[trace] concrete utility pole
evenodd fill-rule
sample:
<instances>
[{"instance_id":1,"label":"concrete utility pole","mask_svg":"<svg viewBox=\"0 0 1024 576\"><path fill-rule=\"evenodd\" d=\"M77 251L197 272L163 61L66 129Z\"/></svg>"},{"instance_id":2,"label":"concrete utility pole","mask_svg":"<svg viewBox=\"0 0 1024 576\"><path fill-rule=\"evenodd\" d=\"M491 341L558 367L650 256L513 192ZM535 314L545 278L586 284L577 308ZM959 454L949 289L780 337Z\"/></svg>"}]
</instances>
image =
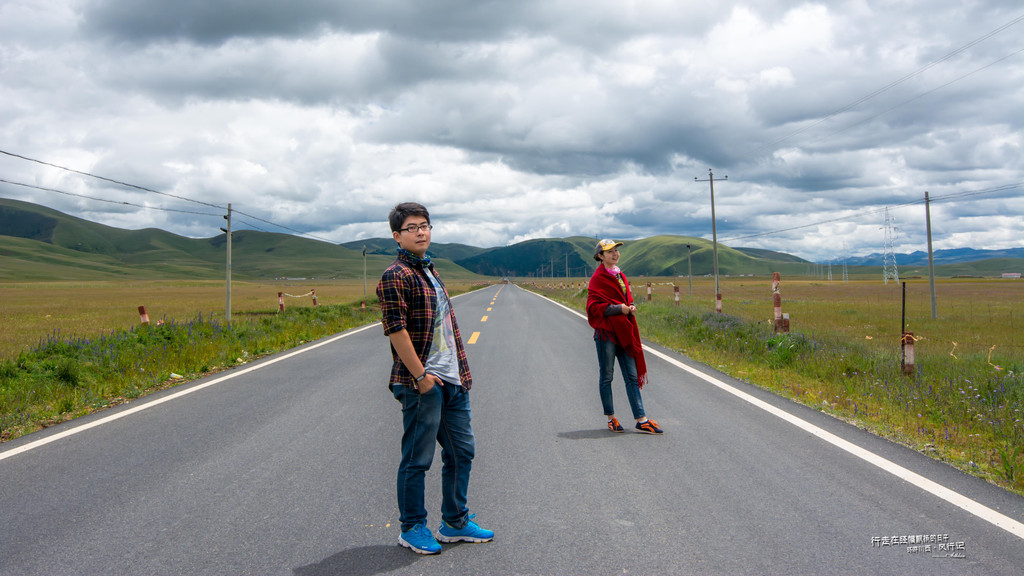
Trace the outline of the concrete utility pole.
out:
<instances>
[{"instance_id":1,"label":"concrete utility pole","mask_svg":"<svg viewBox=\"0 0 1024 576\"><path fill-rule=\"evenodd\" d=\"M692 275L691 252L691 244L686 245L688 251L687 255L688 259L688 277L689 291L689 295L692 299Z\"/></svg>"},{"instance_id":2,"label":"concrete utility pole","mask_svg":"<svg viewBox=\"0 0 1024 576\"><path fill-rule=\"evenodd\" d=\"M710 183L711 205L713 240L713 262L715 283L716 305L716 312L722 313L722 298L719 281L719 274L717 250L717 236L715 212L714 193L713 185L714 181L713 171L709 168L709 179L701 180L695 177L695 182L700 182L707 181ZM727 175L719 180L728 180Z\"/></svg>"},{"instance_id":3,"label":"concrete utility pole","mask_svg":"<svg viewBox=\"0 0 1024 576\"><path fill-rule=\"evenodd\" d=\"M932 237L930 217L930 203L928 191L925 191L926 215L927 244L928 248L929 277L931 302L931 315L932 319L937 319L936 293L932 243Z\"/></svg>"},{"instance_id":4,"label":"concrete utility pole","mask_svg":"<svg viewBox=\"0 0 1024 576\"><path fill-rule=\"evenodd\" d=\"M231 204L227 204L227 215L223 216L226 221L226 228L220 228L226 235L226 312L225 317L227 322L231 322L231 280L232 254L231 214Z\"/></svg>"}]
</instances>

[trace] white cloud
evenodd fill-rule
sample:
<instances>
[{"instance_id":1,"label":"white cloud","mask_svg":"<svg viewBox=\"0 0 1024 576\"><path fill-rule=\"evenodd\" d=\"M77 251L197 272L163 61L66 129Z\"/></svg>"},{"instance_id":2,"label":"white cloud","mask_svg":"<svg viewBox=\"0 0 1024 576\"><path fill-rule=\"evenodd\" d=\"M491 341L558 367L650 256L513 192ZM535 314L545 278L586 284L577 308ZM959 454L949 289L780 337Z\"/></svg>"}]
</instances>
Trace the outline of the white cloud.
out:
<instances>
[{"instance_id":1,"label":"white cloud","mask_svg":"<svg viewBox=\"0 0 1024 576\"><path fill-rule=\"evenodd\" d=\"M813 258L832 257L836 240L857 254L881 250L881 208L894 205L906 246L922 245L923 225L916 200L930 190L937 247L1003 247L1021 242L1021 190L999 188L1022 181L1024 69L1018 65L1019 6L1010 2L813 3L776 0L690 4L665 0L486 3L459 0L377 3L253 0L242 19L228 2L71 0L47 4L13 0L0 7L0 140L8 151L220 206L227 204L257 217L338 241L388 236L385 215L394 202L422 200L438 218L437 241L493 246L536 237L581 235L632 238L667 233L710 237L710 212L706 169L731 178L716 189L719 238ZM133 228L157 226L183 235L210 236L220 224L219 217L147 210L4 185L0 194L37 202L108 224ZM218 209L142 192L2 155L0 177L116 201L217 213ZM944 61L945 56L1007 23L1013 25Z\"/></svg>"}]
</instances>

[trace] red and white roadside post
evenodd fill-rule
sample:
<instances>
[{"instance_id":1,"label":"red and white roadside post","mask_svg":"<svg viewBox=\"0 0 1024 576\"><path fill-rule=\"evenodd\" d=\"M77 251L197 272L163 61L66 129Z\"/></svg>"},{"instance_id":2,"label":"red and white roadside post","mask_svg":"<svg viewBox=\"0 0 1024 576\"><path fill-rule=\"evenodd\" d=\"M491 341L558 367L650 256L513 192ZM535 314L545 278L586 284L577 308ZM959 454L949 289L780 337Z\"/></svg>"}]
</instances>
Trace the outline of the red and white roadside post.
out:
<instances>
[{"instance_id":1,"label":"red and white roadside post","mask_svg":"<svg viewBox=\"0 0 1024 576\"><path fill-rule=\"evenodd\" d=\"M788 314L783 314L781 310L781 296L779 288L781 277L780 272L774 272L772 288L773 295L774 317L774 333L789 333L789 321Z\"/></svg>"},{"instance_id":2,"label":"red and white roadside post","mask_svg":"<svg viewBox=\"0 0 1024 576\"><path fill-rule=\"evenodd\" d=\"M145 325L149 326L150 322L145 306L139 306L138 310L140 317L141 325Z\"/></svg>"},{"instance_id":3,"label":"red and white roadside post","mask_svg":"<svg viewBox=\"0 0 1024 576\"><path fill-rule=\"evenodd\" d=\"M679 286L674 286L674 301L676 306L678 306L680 301L679 294Z\"/></svg>"},{"instance_id":4,"label":"red and white roadside post","mask_svg":"<svg viewBox=\"0 0 1024 576\"><path fill-rule=\"evenodd\" d=\"M905 331L906 323L906 284L905 280L902 284L901 340L901 357L902 371L904 375L912 375L914 372L914 345L915 339L912 332Z\"/></svg>"},{"instance_id":5,"label":"red and white roadside post","mask_svg":"<svg viewBox=\"0 0 1024 576\"><path fill-rule=\"evenodd\" d=\"M647 300L648 302L652 301L652 286L651 282L647 282Z\"/></svg>"},{"instance_id":6,"label":"red and white roadside post","mask_svg":"<svg viewBox=\"0 0 1024 576\"><path fill-rule=\"evenodd\" d=\"M914 366L915 362L914 355L914 345L915 339L912 332L904 332L901 339L902 359L902 370L905 375L910 375L914 373Z\"/></svg>"},{"instance_id":7,"label":"red and white roadside post","mask_svg":"<svg viewBox=\"0 0 1024 576\"><path fill-rule=\"evenodd\" d=\"M278 294L279 302L279 312L283 312L285 309L283 296L283 292L279 292Z\"/></svg>"}]
</instances>

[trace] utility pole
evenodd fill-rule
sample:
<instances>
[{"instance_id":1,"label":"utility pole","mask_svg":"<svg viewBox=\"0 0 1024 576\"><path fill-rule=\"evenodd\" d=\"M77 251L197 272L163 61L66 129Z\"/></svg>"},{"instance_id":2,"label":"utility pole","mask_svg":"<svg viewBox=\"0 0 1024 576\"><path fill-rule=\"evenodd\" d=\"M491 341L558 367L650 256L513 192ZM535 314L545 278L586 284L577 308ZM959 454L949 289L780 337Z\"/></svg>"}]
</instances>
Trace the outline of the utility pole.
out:
<instances>
[{"instance_id":1,"label":"utility pole","mask_svg":"<svg viewBox=\"0 0 1024 576\"><path fill-rule=\"evenodd\" d=\"M926 219L927 242L928 250L929 276L931 303L931 315L932 319L937 319L936 293L932 243L932 235L930 217L930 201L928 191L925 191Z\"/></svg>"},{"instance_id":2,"label":"utility pole","mask_svg":"<svg viewBox=\"0 0 1024 576\"><path fill-rule=\"evenodd\" d=\"M715 283L716 305L716 312L722 313L722 297L720 289L717 249L717 236L713 185L714 181L713 171L709 168L709 179L701 180L695 177L695 182L709 181L710 185L711 208L712 220L713 242L713 262ZM719 180L728 180L727 175Z\"/></svg>"},{"instance_id":3,"label":"utility pole","mask_svg":"<svg viewBox=\"0 0 1024 576\"><path fill-rule=\"evenodd\" d=\"M688 272L689 295L692 299L692 275L691 252L691 246L688 242L687 246Z\"/></svg>"},{"instance_id":4,"label":"utility pole","mask_svg":"<svg viewBox=\"0 0 1024 576\"><path fill-rule=\"evenodd\" d=\"M566 260L566 277L568 280L569 276L569 266L568 262L569 258L569 254L567 252L565 256Z\"/></svg>"},{"instance_id":5,"label":"utility pole","mask_svg":"<svg viewBox=\"0 0 1024 576\"><path fill-rule=\"evenodd\" d=\"M367 274L366 259L366 248L365 243L362 250L363 264L363 293L364 291L363 297L362 308L365 309L366 298L367 292L367 282L366 278Z\"/></svg>"},{"instance_id":6,"label":"utility pole","mask_svg":"<svg viewBox=\"0 0 1024 576\"><path fill-rule=\"evenodd\" d=\"M231 203L227 204L227 214L223 217L226 221L226 228L219 228L226 233L226 310L225 317L227 322L231 322L231 279L232 257L231 211Z\"/></svg>"}]
</instances>

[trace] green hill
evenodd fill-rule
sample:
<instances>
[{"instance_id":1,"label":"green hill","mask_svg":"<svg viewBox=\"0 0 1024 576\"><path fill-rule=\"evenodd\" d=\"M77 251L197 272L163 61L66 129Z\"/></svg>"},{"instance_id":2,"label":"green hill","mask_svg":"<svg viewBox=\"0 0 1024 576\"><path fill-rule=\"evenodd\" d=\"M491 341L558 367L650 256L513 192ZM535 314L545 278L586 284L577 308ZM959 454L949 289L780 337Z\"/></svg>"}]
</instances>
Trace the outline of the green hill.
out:
<instances>
[{"instance_id":1,"label":"green hill","mask_svg":"<svg viewBox=\"0 0 1024 576\"><path fill-rule=\"evenodd\" d=\"M436 256L442 256L471 271L490 276L535 277L583 277L591 274L596 264L592 257L597 240L584 237L571 237L562 239L537 239L524 241L510 246L482 249L456 244L432 244L430 253ZM622 248L622 267L627 274L655 276L682 276L688 273L687 244L690 245L690 262L694 275L714 274L712 242L701 238L678 236L656 236L649 238L627 241ZM791 255L759 249L734 249L718 244L720 275L743 274L769 274L776 271L792 274L805 272L807 261ZM347 247L360 250L364 244L369 252L394 253L394 242L391 238L344 243Z\"/></svg>"},{"instance_id":2,"label":"green hill","mask_svg":"<svg viewBox=\"0 0 1024 576\"><path fill-rule=\"evenodd\" d=\"M584 237L572 237L561 239L537 239L524 241L510 246L482 249L456 244L431 244L431 254L448 258L466 269L488 276L539 277L577 277L590 276L596 264L592 257L597 240ZM649 238L627 241L622 248L622 267L628 275L681 276L688 274L687 248L694 275L711 275L714 271L712 242L701 238L678 236L656 236ZM720 275L751 274L767 274L778 271L790 274L805 273L808 262L795 256L766 250L744 248L734 249L718 244ZM364 244L369 252L393 253L395 242L391 239L373 239L346 243L347 247L360 250Z\"/></svg>"},{"instance_id":3,"label":"green hill","mask_svg":"<svg viewBox=\"0 0 1024 576\"><path fill-rule=\"evenodd\" d=\"M737 247L735 250L751 257L766 260L771 260L781 262L789 262L805 264L809 262L808 261L793 255L769 250L754 248Z\"/></svg>"},{"instance_id":4,"label":"green hill","mask_svg":"<svg viewBox=\"0 0 1024 576\"><path fill-rule=\"evenodd\" d=\"M553 268L555 276L565 276L568 266L570 276L588 275L593 268L588 262L589 258L587 245L592 241L578 237L566 239L541 239L524 241L510 246L493 248L467 258L455 260L459 265L482 274L494 276L551 276Z\"/></svg>"},{"instance_id":5,"label":"green hill","mask_svg":"<svg viewBox=\"0 0 1024 576\"><path fill-rule=\"evenodd\" d=\"M94 223L37 205L8 199L0 199L0 280L105 280L121 278L146 279L179 278L218 279L225 277L226 255L226 235L203 239L187 238L156 229L125 230ZM363 273L362 253L335 244L288 235L245 230L232 233L232 277L240 279L294 277L317 278L361 278ZM393 259L393 246L389 255L367 253L366 264L368 274L379 275ZM438 260L438 266L448 278L470 278L476 275L442 258Z\"/></svg>"},{"instance_id":6,"label":"green hill","mask_svg":"<svg viewBox=\"0 0 1024 576\"><path fill-rule=\"evenodd\" d=\"M462 260L485 251L487 249L453 243L432 243L428 252L431 257L455 261ZM364 240L352 241L339 244L341 246L360 253L365 246L367 254L376 254L394 256L396 249L396 243L393 238L376 238Z\"/></svg>"}]
</instances>

